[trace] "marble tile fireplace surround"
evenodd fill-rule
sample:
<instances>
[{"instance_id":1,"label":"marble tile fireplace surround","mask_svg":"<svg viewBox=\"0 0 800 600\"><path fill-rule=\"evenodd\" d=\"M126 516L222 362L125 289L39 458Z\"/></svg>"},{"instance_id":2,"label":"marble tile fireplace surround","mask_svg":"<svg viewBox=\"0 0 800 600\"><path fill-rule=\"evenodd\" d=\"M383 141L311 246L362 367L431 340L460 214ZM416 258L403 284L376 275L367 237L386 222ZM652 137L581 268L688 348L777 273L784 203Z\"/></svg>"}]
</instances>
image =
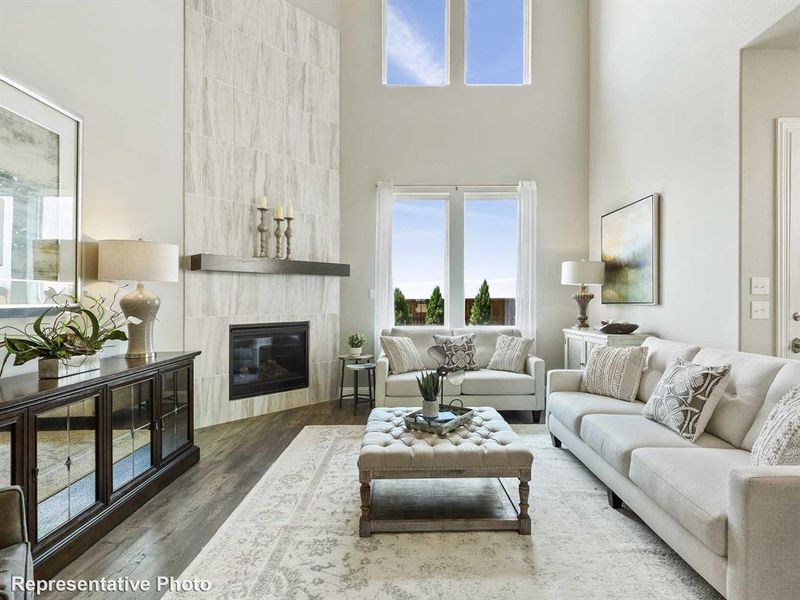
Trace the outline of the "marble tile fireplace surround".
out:
<instances>
[{"instance_id":1,"label":"marble tile fireplace surround","mask_svg":"<svg viewBox=\"0 0 800 600\"><path fill-rule=\"evenodd\" d=\"M267 195L269 205L293 205L295 214L293 248L296 260L339 262L339 31L285 0L231 2L226 0L190 0L185 3L185 249L185 255L204 253L253 258L257 249L255 197ZM339 277L308 275L187 271L185 277L185 347L202 351L195 368L196 427L202 427L335 398L337 394L337 356L339 348ZM229 400L230 377L228 336L232 325L308 322L308 386Z\"/></svg>"}]
</instances>

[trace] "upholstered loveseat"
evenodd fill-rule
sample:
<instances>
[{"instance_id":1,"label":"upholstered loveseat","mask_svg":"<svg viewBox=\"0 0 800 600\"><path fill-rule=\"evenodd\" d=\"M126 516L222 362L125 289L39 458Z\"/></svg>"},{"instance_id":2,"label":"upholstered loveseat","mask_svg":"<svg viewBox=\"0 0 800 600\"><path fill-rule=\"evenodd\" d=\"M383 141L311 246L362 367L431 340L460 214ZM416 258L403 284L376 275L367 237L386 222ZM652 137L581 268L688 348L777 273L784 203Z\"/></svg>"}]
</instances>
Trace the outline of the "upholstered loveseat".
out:
<instances>
[{"instance_id":1,"label":"upholstered loveseat","mask_svg":"<svg viewBox=\"0 0 800 600\"><path fill-rule=\"evenodd\" d=\"M636 403L581 392L582 371L556 370L548 372L547 424L555 446L564 445L590 469L609 489L609 500L616 509L624 502L715 588L729 600L781 600L800 597L800 467L755 467L750 464L753 444L774 405L791 387L800 384L800 362L648 338L644 343L649 352L647 368L642 377ZM705 431L694 444L640 414L668 364L677 357L706 365L731 364L730 381Z\"/></svg>"},{"instance_id":2,"label":"upholstered loveseat","mask_svg":"<svg viewBox=\"0 0 800 600\"><path fill-rule=\"evenodd\" d=\"M531 355L527 359L524 373L514 373L487 369L499 334L520 336L520 330L512 327L486 327L455 329L436 327L396 327L382 331L382 336L402 336L410 338L416 347L426 369L436 369L438 364L427 352L434 343L433 335L460 335L466 333L476 333L476 361L481 370L465 372L464 382L459 387L445 380L444 387L445 402L457 397L462 399L467 406L488 406L501 410L526 410L534 412L534 420L538 421L540 412L544 409L545 383L544 361ZM394 407L419 405L421 401L417 386L416 377L420 375L419 371L397 374L390 374L388 358L382 354L377 361L376 374L376 406Z\"/></svg>"}]
</instances>

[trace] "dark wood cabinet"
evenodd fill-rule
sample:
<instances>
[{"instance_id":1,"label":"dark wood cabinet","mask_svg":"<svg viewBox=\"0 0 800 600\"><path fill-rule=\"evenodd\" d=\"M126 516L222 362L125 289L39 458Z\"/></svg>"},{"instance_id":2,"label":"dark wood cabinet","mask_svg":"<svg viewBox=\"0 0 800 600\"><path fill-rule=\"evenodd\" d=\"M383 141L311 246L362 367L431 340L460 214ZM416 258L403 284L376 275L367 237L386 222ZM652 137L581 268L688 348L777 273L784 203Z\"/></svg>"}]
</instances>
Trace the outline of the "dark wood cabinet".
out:
<instances>
[{"instance_id":1,"label":"dark wood cabinet","mask_svg":"<svg viewBox=\"0 0 800 600\"><path fill-rule=\"evenodd\" d=\"M37 578L49 578L199 460L199 450L194 444L193 417L193 361L199 353L160 353L150 360L116 357L100 360L101 370L56 380L39 380L35 374L0 379L0 486L14 484L22 486L26 497L29 535L33 544L34 563Z\"/></svg>"}]
</instances>

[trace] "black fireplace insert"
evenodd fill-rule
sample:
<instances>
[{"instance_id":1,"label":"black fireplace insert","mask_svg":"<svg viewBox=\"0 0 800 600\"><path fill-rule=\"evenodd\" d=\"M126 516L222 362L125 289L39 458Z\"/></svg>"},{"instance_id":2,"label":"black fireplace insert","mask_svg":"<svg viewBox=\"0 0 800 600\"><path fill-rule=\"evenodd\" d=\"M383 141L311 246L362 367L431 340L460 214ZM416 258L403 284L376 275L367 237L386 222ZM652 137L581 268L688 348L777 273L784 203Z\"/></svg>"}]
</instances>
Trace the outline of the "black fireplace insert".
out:
<instances>
[{"instance_id":1,"label":"black fireplace insert","mask_svg":"<svg viewBox=\"0 0 800 600\"><path fill-rule=\"evenodd\" d=\"M230 325L229 386L231 400L309 387L309 351L308 344L309 322L292 322L286 323Z\"/></svg>"}]
</instances>

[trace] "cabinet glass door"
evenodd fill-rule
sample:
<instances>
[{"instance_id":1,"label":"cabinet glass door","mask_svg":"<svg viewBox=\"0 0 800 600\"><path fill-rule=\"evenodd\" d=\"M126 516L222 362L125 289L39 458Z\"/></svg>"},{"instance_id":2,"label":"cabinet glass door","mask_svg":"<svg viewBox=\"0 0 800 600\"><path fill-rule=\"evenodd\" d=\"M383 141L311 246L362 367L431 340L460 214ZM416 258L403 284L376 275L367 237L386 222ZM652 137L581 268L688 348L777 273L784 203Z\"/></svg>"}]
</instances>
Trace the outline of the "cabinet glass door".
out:
<instances>
[{"instance_id":1,"label":"cabinet glass door","mask_svg":"<svg viewBox=\"0 0 800 600\"><path fill-rule=\"evenodd\" d=\"M149 469L153 465L152 456L152 434L151 430L153 398L153 384L151 379L129 385L112 389L111 394L111 417L113 466L112 475L112 490L116 491Z\"/></svg>"},{"instance_id":2,"label":"cabinet glass door","mask_svg":"<svg viewBox=\"0 0 800 600\"><path fill-rule=\"evenodd\" d=\"M9 486L15 483L14 478L14 454L15 431L16 423L0 424L0 488Z\"/></svg>"},{"instance_id":3,"label":"cabinet glass door","mask_svg":"<svg viewBox=\"0 0 800 600\"><path fill-rule=\"evenodd\" d=\"M97 500L97 484L96 461L98 430L97 410L98 396L94 395L42 412L35 414L36 457L37 531L39 540L95 504Z\"/></svg>"},{"instance_id":4,"label":"cabinet glass door","mask_svg":"<svg viewBox=\"0 0 800 600\"><path fill-rule=\"evenodd\" d=\"M186 367L162 374L161 415L161 457L165 458L189 442L189 416L190 369Z\"/></svg>"}]
</instances>

